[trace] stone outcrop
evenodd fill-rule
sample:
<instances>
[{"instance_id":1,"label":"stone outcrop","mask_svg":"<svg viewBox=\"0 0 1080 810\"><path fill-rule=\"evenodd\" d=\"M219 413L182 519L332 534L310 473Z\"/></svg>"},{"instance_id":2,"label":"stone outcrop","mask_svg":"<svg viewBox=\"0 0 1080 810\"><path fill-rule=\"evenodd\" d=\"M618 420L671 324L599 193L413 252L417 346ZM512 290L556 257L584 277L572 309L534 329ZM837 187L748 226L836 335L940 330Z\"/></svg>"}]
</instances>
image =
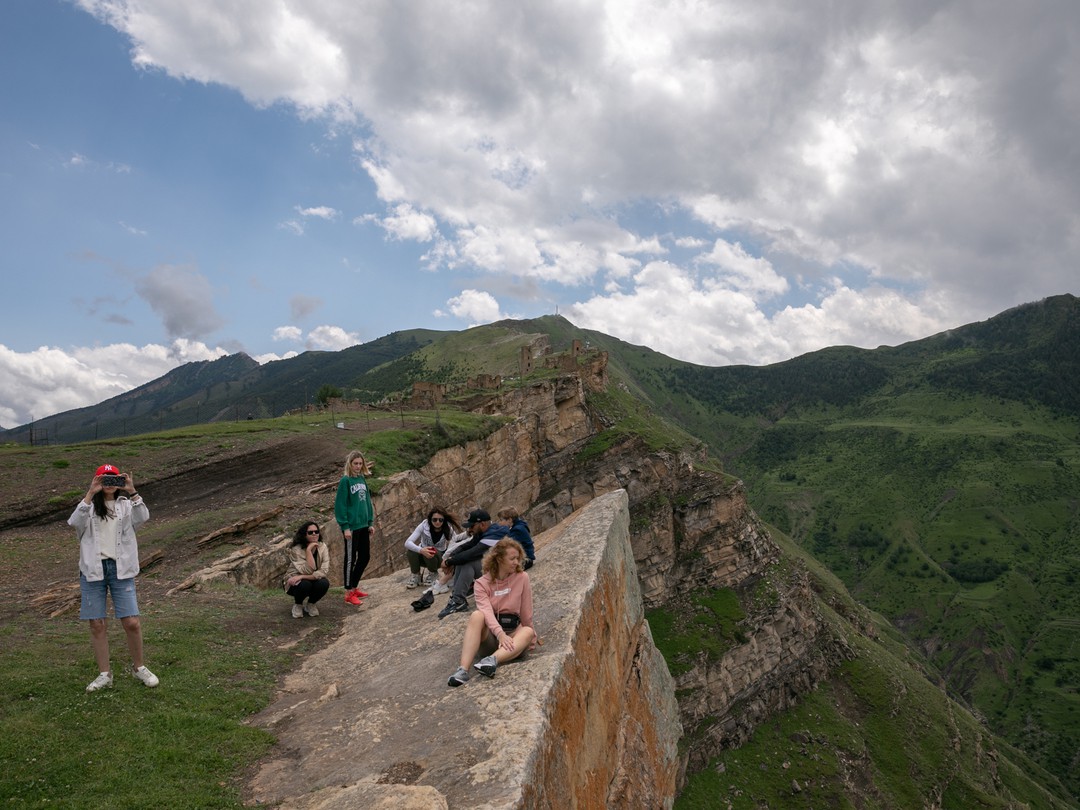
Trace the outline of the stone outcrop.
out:
<instances>
[{"instance_id":1,"label":"stone outcrop","mask_svg":"<svg viewBox=\"0 0 1080 810\"><path fill-rule=\"evenodd\" d=\"M692 743L686 745L691 770L702 769L717 750L736 746L747 740L756 727L773 715L797 704L799 699L827 677L831 669L854 655L845 642L827 630L818 614L806 576L798 571L785 573L776 565L765 571L769 592L776 595L775 602L747 618L744 623L746 640L716 661L703 657L694 668L676 678L682 719ZM745 584L759 588L761 581Z\"/></svg>"},{"instance_id":2,"label":"stone outcrop","mask_svg":"<svg viewBox=\"0 0 1080 810\"><path fill-rule=\"evenodd\" d=\"M536 607L535 625L544 643L519 661L503 665L491 681L477 675L460 689L447 688L446 679L456 666L466 617L458 613L438 621L434 610L414 614L398 577L368 581L373 598L346 620L341 637L288 677L277 700L253 720L279 735L276 754L262 765L249 784L249 800L295 808L407 807L484 808L662 808L671 806L678 778L680 726L671 678L646 623L631 545L626 494L614 491L536 538L545 561L530 572Z\"/></svg>"},{"instance_id":3,"label":"stone outcrop","mask_svg":"<svg viewBox=\"0 0 1080 810\"><path fill-rule=\"evenodd\" d=\"M264 546L245 545L207 567L196 572L168 591L169 596L180 591L216 582L238 585L253 584L263 588L280 587L288 568L288 548L292 540L289 535L277 535Z\"/></svg>"},{"instance_id":4,"label":"stone outcrop","mask_svg":"<svg viewBox=\"0 0 1080 810\"><path fill-rule=\"evenodd\" d=\"M761 722L790 706L822 680L834 666L853 655L847 644L823 624L805 572L782 565L781 553L747 503L742 482L722 474L696 469L691 459L673 454L649 452L642 442L631 439L609 451L598 465L575 465L565 452L544 461L551 473L544 479L549 498L537 504L529 515L543 515L539 523L550 521L615 487L627 490L631 505L631 535L646 607L677 606L685 596L723 587L735 591L748 613L740 626L742 641L716 662L704 656L676 680L683 725L687 735L684 746L690 770L702 767L719 749L740 745ZM760 604L753 597L754 590L765 587L772 597Z\"/></svg>"}]
</instances>

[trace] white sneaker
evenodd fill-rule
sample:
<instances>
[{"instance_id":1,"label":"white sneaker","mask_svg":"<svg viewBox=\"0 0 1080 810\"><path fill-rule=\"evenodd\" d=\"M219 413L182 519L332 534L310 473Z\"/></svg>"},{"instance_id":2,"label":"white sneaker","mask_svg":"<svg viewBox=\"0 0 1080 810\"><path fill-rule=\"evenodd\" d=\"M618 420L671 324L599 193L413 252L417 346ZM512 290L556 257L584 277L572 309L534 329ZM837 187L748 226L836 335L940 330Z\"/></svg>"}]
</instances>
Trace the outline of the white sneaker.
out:
<instances>
[{"instance_id":1,"label":"white sneaker","mask_svg":"<svg viewBox=\"0 0 1080 810\"><path fill-rule=\"evenodd\" d=\"M406 588L411 589L416 588L421 582L421 575L417 574L412 574L406 584Z\"/></svg>"},{"instance_id":2,"label":"white sneaker","mask_svg":"<svg viewBox=\"0 0 1080 810\"><path fill-rule=\"evenodd\" d=\"M302 605L294 603L292 606L291 613L292 617L298 619L303 617L304 611Z\"/></svg>"},{"instance_id":3,"label":"white sneaker","mask_svg":"<svg viewBox=\"0 0 1080 810\"><path fill-rule=\"evenodd\" d=\"M448 583L440 583L436 581L432 586L431 590L434 595L438 595L446 593L450 590Z\"/></svg>"},{"instance_id":4,"label":"white sneaker","mask_svg":"<svg viewBox=\"0 0 1080 810\"><path fill-rule=\"evenodd\" d=\"M158 677L151 672L146 666L141 666L136 669L133 672L134 677L143 683L146 687L156 687L159 683Z\"/></svg>"},{"instance_id":5,"label":"white sneaker","mask_svg":"<svg viewBox=\"0 0 1080 810\"><path fill-rule=\"evenodd\" d=\"M303 609L310 617L315 617L319 616L319 611L316 605L312 604L306 604Z\"/></svg>"},{"instance_id":6,"label":"white sneaker","mask_svg":"<svg viewBox=\"0 0 1080 810\"><path fill-rule=\"evenodd\" d=\"M97 691L103 689L113 687L113 676L111 672L103 672L85 688L88 693Z\"/></svg>"}]
</instances>

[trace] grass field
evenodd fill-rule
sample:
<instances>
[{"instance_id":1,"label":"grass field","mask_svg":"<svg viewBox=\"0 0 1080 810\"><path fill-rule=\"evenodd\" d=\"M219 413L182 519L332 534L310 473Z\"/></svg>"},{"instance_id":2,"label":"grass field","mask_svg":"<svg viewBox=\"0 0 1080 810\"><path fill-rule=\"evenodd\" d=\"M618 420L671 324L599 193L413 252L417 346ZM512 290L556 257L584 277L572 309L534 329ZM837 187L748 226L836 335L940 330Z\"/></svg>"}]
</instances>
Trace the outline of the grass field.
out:
<instances>
[{"instance_id":1,"label":"grass field","mask_svg":"<svg viewBox=\"0 0 1080 810\"><path fill-rule=\"evenodd\" d=\"M0 643L8 650L0 659L0 807L129 808L240 808L242 774L275 742L271 734L245 724L245 719L268 703L279 677L306 651L334 632L329 623L294 647L281 648L287 639L264 635L252 638L252 618L281 611L281 593L239 588L206 600L173 599L142 610L147 662L162 681L158 688L148 689L122 670L128 656L119 622L110 621L115 687L88 695L83 688L95 675L87 627L71 615L50 621L28 611L0 630Z\"/></svg>"}]
</instances>

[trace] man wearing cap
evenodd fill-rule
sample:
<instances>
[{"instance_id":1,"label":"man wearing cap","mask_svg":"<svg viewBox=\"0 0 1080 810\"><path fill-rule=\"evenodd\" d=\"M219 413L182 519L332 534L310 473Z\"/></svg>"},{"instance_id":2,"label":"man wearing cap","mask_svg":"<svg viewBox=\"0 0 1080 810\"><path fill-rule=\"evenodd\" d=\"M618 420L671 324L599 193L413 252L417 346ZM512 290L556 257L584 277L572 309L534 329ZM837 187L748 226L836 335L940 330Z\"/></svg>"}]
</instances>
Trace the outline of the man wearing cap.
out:
<instances>
[{"instance_id":1,"label":"man wearing cap","mask_svg":"<svg viewBox=\"0 0 1080 810\"><path fill-rule=\"evenodd\" d=\"M438 615L440 619L457 612L467 612L469 609L467 597L475 579L482 574L481 563L483 556L496 542L507 534L508 527L498 524L492 524L490 516L486 510L478 508L471 511L464 526L473 538L459 547L443 562L455 568L453 592L447 604Z\"/></svg>"}]
</instances>

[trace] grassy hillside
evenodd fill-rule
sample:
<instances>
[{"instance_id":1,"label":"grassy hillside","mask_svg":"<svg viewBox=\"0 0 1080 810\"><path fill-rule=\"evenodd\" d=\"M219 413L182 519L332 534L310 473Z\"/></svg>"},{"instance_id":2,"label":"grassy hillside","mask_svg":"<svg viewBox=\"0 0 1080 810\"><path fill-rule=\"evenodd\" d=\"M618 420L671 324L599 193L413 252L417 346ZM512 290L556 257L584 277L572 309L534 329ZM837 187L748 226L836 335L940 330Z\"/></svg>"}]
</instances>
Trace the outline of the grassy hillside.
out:
<instances>
[{"instance_id":1,"label":"grassy hillside","mask_svg":"<svg viewBox=\"0 0 1080 810\"><path fill-rule=\"evenodd\" d=\"M1077 421L976 396L950 402L914 394L860 415L844 416L828 410L783 418L749 446L736 463L750 486L751 502L763 517L781 527L837 574L859 600L886 616L915 641L941 671L952 691L972 704L995 728L1078 791L1076 759L1080 746L1080 647L1077 643L1080 609L1076 580L1080 572L1080 525L1075 494L1080 492L1080 450Z\"/></svg>"},{"instance_id":2,"label":"grassy hillside","mask_svg":"<svg viewBox=\"0 0 1080 810\"><path fill-rule=\"evenodd\" d=\"M516 375L520 348L547 334L554 352L566 349L574 339L607 352L614 388L637 402L631 409L623 396L593 406L610 411L609 439L621 431L651 432L650 421L659 413L705 444L719 464L746 482L754 509L836 574L855 597L895 624L940 673L948 688L989 725L1080 796L1080 627L1080 368L1080 300L1061 296L911 344L868 350L840 346L769 366L710 368L684 363L550 316L527 321L508 321L459 332L409 331L336 353L313 353L220 378L208 368L186 369L149 385L123 407L137 408L153 429L173 417L191 422L275 413L285 401L303 404L325 382L340 386L347 396L372 401L409 389L413 381L459 382L478 373ZM78 418L85 435L105 412L87 409L54 418Z\"/></svg>"},{"instance_id":3,"label":"grassy hillside","mask_svg":"<svg viewBox=\"0 0 1080 810\"><path fill-rule=\"evenodd\" d=\"M947 686L994 729L1080 794L1080 589L1080 301L1072 296L1059 296L921 341L873 350L838 346L771 366L708 368L680 362L602 334L577 329L563 319L549 316L520 324L523 330L547 332L556 351L576 338L609 352L612 380L704 442L726 470L745 480L754 509L835 572L858 599L896 624L940 671Z\"/></svg>"},{"instance_id":4,"label":"grassy hillside","mask_svg":"<svg viewBox=\"0 0 1080 810\"><path fill-rule=\"evenodd\" d=\"M786 564L802 564L809 570L825 620L843 637L857 654L795 707L757 729L748 744L720 753L705 769L692 775L675 805L678 810L704 808L939 807L961 810L976 807L1068 808L1075 806L1063 784L1025 754L993 735L969 710L949 699L934 683L936 674L887 621L858 604L830 571L776 530L773 535L785 551Z\"/></svg>"},{"instance_id":5,"label":"grassy hillside","mask_svg":"<svg viewBox=\"0 0 1080 810\"><path fill-rule=\"evenodd\" d=\"M870 351L841 346L772 366L710 369L656 360L637 348L623 355L641 391L708 444L727 470L745 479L753 508L835 572L858 599L896 624L939 668L951 692L969 703L996 730L1080 794L1080 593L1075 586L1080 575L1080 367L1080 303L1068 295L916 343Z\"/></svg>"}]
</instances>

